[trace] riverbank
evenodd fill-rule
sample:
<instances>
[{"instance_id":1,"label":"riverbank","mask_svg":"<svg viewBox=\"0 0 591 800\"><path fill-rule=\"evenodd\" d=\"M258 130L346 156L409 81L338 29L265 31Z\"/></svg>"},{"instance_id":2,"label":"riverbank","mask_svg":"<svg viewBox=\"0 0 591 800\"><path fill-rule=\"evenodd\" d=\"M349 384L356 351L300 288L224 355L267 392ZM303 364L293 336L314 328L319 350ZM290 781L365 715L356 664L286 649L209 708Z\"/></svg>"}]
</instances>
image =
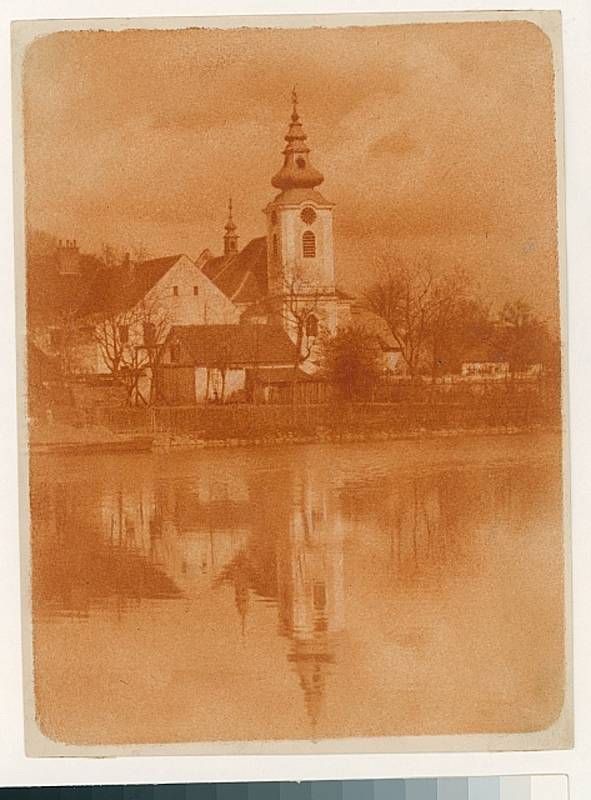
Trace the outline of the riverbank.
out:
<instances>
[{"instance_id":1,"label":"riverbank","mask_svg":"<svg viewBox=\"0 0 591 800\"><path fill-rule=\"evenodd\" d=\"M51 410L45 417L30 421L30 441L32 450L50 452L67 450L74 452L131 452L137 449L169 450L180 447L232 447L342 442L376 441L469 433L512 433L559 429L561 425L559 393L546 391L502 392L497 390L494 394L475 396L444 396L397 403L247 404L209 404L182 406L64 408Z\"/></svg>"},{"instance_id":2,"label":"riverbank","mask_svg":"<svg viewBox=\"0 0 591 800\"><path fill-rule=\"evenodd\" d=\"M145 452L151 450L154 444L154 436L140 433L116 433L106 428L97 426L78 427L59 422L57 423L32 424L29 429L29 444L31 452L38 453L63 454L77 454L86 455L90 454L111 453Z\"/></svg>"},{"instance_id":3,"label":"riverbank","mask_svg":"<svg viewBox=\"0 0 591 800\"><path fill-rule=\"evenodd\" d=\"M292 435L269 436L256 438L203 439L188 435L156 435L153 442L153 450L166 451L191 448L273 447L291 445L355 443L461 437L467 435L475 436L514 435L537 433L561 433L560 425L534 425L525 427L506 426L445 429L420 429L403 431L371 431L334 433L336 432L320 433L316 436Z\"/></svg>"},{"instance_id":4,"label":"riverbank","mask_svg":"<svg viewBox=\"0 0 591 800\"><path fill-rule=\"evenodd\" d=\"M452 428L429 428L421 427L404 430L356 431L318 430L313 434L281 433L252 437L235 437L205 438L195 433L156 432L152 435L134 434L116 434L105 428L94 427L82 430L63 425L35 427L31 429L30 448L33 453L73 454L129 453L150 451L164 452L188 449L219 448L268 447L314 444L339 444L458 437L469 435L508 435L512 436L537 432L548 433L561 433L560 425L534 424L525 426L506 425L498 426L464 426Z\"/></svg>"}]
</instances>

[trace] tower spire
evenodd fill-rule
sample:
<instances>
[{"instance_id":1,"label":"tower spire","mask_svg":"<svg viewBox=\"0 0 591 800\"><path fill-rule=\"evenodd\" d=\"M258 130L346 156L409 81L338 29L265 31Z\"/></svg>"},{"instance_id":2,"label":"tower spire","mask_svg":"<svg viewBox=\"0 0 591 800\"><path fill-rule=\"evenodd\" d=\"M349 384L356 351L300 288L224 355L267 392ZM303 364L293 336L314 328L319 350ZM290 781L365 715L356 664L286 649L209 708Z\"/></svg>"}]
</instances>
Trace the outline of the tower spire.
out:
<instances>
[{"instance_id":1,"label":"tower spire","mask_svg":"<svg viewBox=\"0 0 591 800\"><path fill-rule=\"evenodd\" d=\"M294 85L291 93L292 109L291 120L285 137L286 145L282 152L284 159L283 165L277 174L272 178L272 185L284 191L297 188L313 188L321 184L324 179L323 175L310 164L309 159L310 150L306 143L307 136L303 129L298 110L298 96Z\"/></svg>"},{"instance_id":2,"label":"tower spire","mask_svg":"<svg viewBox=\"0 0 591 800\"><path fill-rule=\"evenodd\" d=\"M226 255L237 252L238 248L238 236L236 232L237 227L233 219L232 212L233 208L232 199L230 195L228 203L228 216L227 221L224 227L225 231L224 238L224 254Z\"/></svg>"},{"instance_id":3,"label":"tower spire","mask_svg":"<svg viewBox=\"0 0 591 800\"><path fill-rule=\"evenodd\" d=\"M294 123L300 118L297 111L297 107L298 101L296 87L294 86L292 90L292 116L291 118Z\"/></svg>"}]
</instances>

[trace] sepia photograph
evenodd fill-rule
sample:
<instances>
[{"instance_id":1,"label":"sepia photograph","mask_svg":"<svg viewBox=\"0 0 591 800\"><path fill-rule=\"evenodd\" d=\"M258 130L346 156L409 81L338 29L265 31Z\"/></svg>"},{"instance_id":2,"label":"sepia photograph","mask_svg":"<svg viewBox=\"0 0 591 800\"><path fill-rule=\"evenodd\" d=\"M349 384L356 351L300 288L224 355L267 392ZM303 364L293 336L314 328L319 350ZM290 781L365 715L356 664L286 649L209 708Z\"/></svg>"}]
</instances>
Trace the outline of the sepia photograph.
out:
<instances>
[{"instance_id":1,"label":"sepia photograph","mask_svg":"<svg viewBox=\"0 0 591 800\"><path fill-rule=\"evenodd\" d=\"M182 753L560 749L572 745L566 377L560 16L559 12L136 20L61 20L13 23L14 143L23 589L26 731L28 755Z\"/></svg>"}]
</instances>

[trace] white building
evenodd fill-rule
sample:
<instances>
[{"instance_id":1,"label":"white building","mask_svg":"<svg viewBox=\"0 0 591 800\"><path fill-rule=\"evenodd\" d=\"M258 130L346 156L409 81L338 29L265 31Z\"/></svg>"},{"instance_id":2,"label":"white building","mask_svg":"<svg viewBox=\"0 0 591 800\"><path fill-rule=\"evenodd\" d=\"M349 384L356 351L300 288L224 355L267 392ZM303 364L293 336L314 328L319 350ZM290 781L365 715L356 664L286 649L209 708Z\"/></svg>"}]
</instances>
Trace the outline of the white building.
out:
<instances>
[{"instance_id":1,"label":"white building","mask_svg":"<svg viewBox=\"0 0 591 800\"><path fill-rule=\"evenodd\" d=\"M210 251L203 251L197 262L205 273L239 308L244 322L282 327L303 354L309 353L304 370L314 370L314 343L324 333L330 335L350 323L352 298L336 287L333 239L333 203L325 199L317 188L324 180L323 175L311 165L307 139L297 109L297 98L294 93L291 120L285 137L286 145L283 150L283 164L270 183L280 191L265 207L266 235L252 240L240 251L231 208L224 238L224 255L212 258Z\"/></svg>"}]
</instances>

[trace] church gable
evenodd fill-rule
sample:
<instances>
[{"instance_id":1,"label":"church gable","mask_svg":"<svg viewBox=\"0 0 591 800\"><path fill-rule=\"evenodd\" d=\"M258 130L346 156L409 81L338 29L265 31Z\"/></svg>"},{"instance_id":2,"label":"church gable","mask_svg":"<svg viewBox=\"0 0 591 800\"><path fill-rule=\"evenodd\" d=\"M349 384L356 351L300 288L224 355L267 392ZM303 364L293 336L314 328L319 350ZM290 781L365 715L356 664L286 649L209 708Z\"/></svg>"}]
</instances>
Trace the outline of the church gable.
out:
<instances>
[{"instance_id":1,"label":"church gable","mask_svg":"<svg viewBox=\"0 0 591 800\"><path fill-rule=\"evenodd\" d=\"M236 253L210 259L204 264L202 271L216 286L227 297L234 303L243 305L256 302L265 296L268 292L267 271L267 250L266 237L260 237L250 241L242 250Z\"/></svg>"}]
</instances>

